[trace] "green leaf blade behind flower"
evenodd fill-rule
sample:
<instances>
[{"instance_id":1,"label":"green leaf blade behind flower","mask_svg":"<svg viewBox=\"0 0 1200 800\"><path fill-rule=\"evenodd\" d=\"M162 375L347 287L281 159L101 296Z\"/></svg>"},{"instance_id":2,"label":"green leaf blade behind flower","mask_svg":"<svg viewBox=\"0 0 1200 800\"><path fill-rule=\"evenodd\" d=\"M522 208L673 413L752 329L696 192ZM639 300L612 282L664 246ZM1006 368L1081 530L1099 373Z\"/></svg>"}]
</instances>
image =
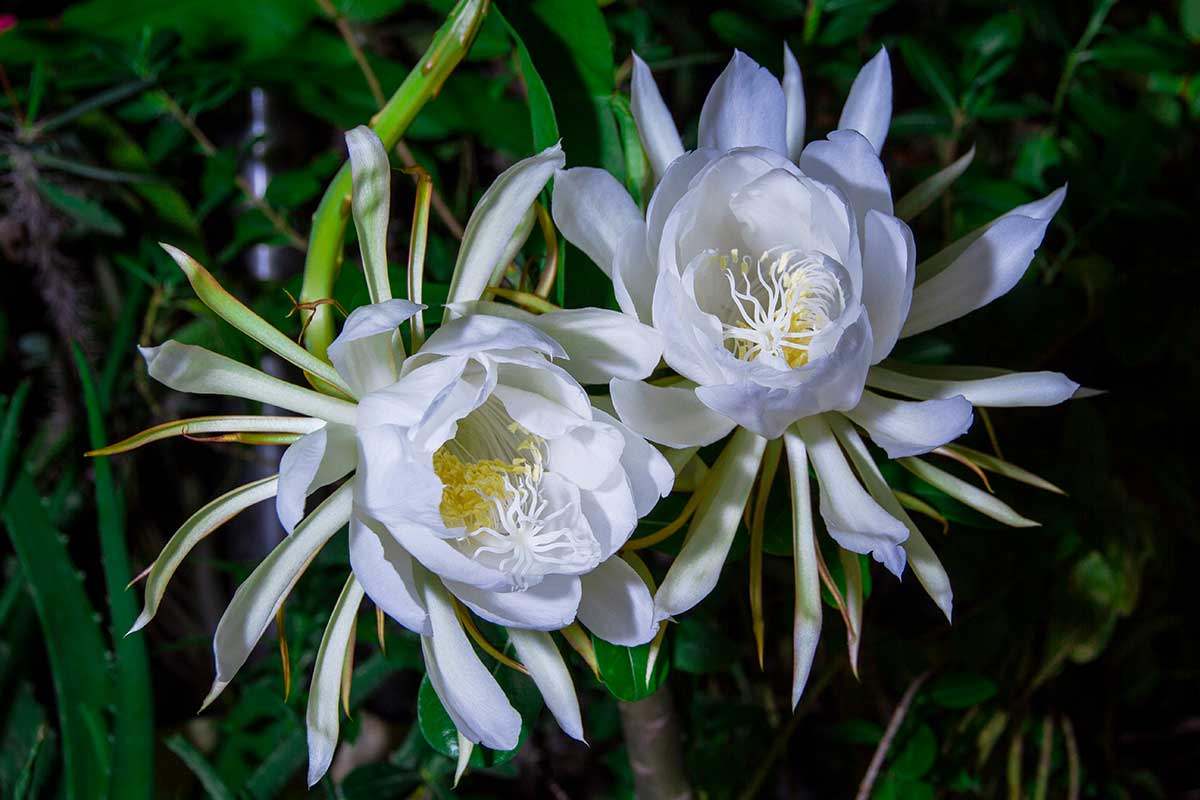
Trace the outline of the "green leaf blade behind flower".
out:
<instances>
[{"instance_id":1,"label":"green leaf blade behind flower","mask_svg":"<svg viewBox=\"0 0 1200 800\"><path fill-rule=\"evenodd\" d=\"M633 648L611 644L593 635L592 639L602 680L612 696L627 702L634 702L648 697L658 690L668 675L670 658L660 650L654 668L647 681L647 666L650 654L651 644L645 644Z\"/></svg>"}]
</instances>

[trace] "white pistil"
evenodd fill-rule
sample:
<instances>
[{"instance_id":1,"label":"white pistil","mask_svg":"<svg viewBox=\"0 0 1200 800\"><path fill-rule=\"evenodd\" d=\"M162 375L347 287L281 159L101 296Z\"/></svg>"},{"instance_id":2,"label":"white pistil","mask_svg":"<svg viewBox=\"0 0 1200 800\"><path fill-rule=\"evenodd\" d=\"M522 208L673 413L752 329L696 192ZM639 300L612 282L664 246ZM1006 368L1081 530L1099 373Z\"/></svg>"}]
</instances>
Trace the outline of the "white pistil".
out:
<instances>
[{"instance_id":1,"label":"white pistil","mask_svg":"<svg viewBox=\"0 0 1200 800\"><path fill-rule=\"evenodd\" d=\"M727 256L722 256L721 261L738 317L722 324L723 338L737 357L749 361L764 357L773 360L783 360L788 367L798 367L806 363L812 338L841 313L844 300L841 284L820 255L790 251L768 250L759 257L752 276L750 259L734 250ZM740 274L743 286L739 289L735 268Z\"/></svg>"}]
</instances>

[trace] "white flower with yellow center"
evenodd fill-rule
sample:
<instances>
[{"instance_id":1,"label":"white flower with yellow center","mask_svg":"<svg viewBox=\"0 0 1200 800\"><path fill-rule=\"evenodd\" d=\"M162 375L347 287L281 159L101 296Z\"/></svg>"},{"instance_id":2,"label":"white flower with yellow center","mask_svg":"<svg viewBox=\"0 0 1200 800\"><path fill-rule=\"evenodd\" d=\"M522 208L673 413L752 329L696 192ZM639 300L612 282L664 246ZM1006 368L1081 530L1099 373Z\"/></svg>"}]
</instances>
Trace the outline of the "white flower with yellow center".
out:
<instances>
[{"instance_id":1,"label":"white flower with yellow center","mask_svg":"<svg viewBox=\"0 0 1200 800\"><path fill-rule=\"evenodd\" d=\"M804 146L806 108L798 64L785 46L783 82L739 52L713 85L700 113L698 149L687 153L647 66L634 55L631 108L657 183L644 214L616 179L599 169L575 168L556 176L553 212L561 231L611 277L619 307L662 333L665 361L679 377L646 382L618 378L611 383L612 402L622 421L652 441L680 449L709 444L737 431L719 461L680 555L655 596L659 620L690 609L714 588L757 472L773 475L785 440L797 502L797 602L819 626L818 572L801 558L810 553L807 469L810 455L820 485L820 510L831 536L847 551L872 555L898 576L907 562L948 617L952 594L942 566L875 471L851 422L865 430L892 458L909 458L938 448L967 432L975 406L1051 405L1071 397L1079 386L1058 373L1009 374L948 367L926 376L917 366L886 360L899 338L931 329L989 303L1012 288L1025 272L1066 190L1009 212L918 265L912 233L899 215L879 156L891 118L891 74L886 50L871 59L855 80L835 131ZM967 157L932 178L900 209L910 217L966 168ZM797 692L803 686L816 638L797 628Z\"/></svg>"},{"instance_id":2,"label":"white flower with yellow center","mask_svg":"<svg viewBox=\"0 0 1200 800\"><path fill-rule=\"evenodd\" d=\"M195 545L232 516L272 496L287 537L260 563L236 592L214 635L216 678L205 705L215 699L239 671L308 565L337 531L349 524L350 576L329 622L316 660L308 709L309 781L314 784L329 768L338 734L338 697L356 613L365 594L382 611L421 636L428 677L460 733L460 771L474 742L502 751L516 746L522 719L470 643L469 610L508 629L509 640L565 732L582 740L582 722L570 675L549 631L562 629L578 618L602 639L629 646L650 641L656 629L650 592L633 568L614 554L674 479L672 469L655 449L605 412L594 410L577 381L550 360L566 356L547 331L558 331L576 344L603 330L650 342L642 360L586 366L600 378L646 376L659 358L654 331L614 311L559 312L539 321L542 330L520 321L471 314L450 320L424 341L420 304L391 297L385 255L390 167L381 143L366 127L347 134L354 180L353 209L372 303L352 312L322 362L224 291L207 271L184 253L167 246L203 301L232 325L305 372L318 391L290 383L204 349L172 341L142 351L151 376L177 391L232 396L276 406L300 416L205 417L166 423L96 453L114 454L172 435L208 436L251 443L288 443L278 475L235 489L202 508L184 524L146 573L146 605L133 630L152 620L172 575ZM537 193L564 160L558 145L511 167L487 190L467 225L449 294L453 310L478 300L498 264L506 264ZM336 484L330 495L306 514L306 501L316 490ZM400 327L408 322L416 352L407 356ZM603 355L612 342L598 341L586 346Z\"/></svg>"}]
</instances>

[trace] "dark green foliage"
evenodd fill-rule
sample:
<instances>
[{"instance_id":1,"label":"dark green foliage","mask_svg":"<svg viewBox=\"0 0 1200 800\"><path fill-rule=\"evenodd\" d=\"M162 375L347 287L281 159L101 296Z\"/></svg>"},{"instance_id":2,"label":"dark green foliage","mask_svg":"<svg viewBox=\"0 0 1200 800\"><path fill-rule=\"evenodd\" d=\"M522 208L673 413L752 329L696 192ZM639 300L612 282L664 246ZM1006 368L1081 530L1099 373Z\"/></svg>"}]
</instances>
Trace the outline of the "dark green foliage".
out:
<instances>
[{"instance_id":1,"label":"dark green foliage","mask_svg":"<svg viewBox=\"0 0 1200 800\"><path fill-rule=\"evenodd\" d=\"M1003 528L893 465L881 465L891 484L936 508L951 529L915 515L955 582L955 623L948 627L910 574L900 583L864 559L865 620L857 681L850 672L841 616L827 591L823 642L797 718L790 707L792 579L789 499L781 483L768 502L764 566L765 670L760 672L749 627L747 531L739 531L717 591L670 629L647 682L648 646L630 650L595 641L600 683L557 635L580 691L588 748L563 738L525 677L486 658L525 718L520 753L476 752L459 790L449 790L458 743L423 674L418 640L390 625L384 656L369 611L361 616L345 741L366 755L310 794L344 798L546 796L551 781L569 797L629 796L632 784L615 703L669 690L680 716L686 767L696 790L709 797L852 796L904 690L930 669L884 755L872 798L1064 797L1075 780L1083 797L1171 797L1196 788L1197 624L1191 610L1200 545L1195 502L1196 288L1197 122L1200 117L1200 1L1035 0L901 3L891 0L536 0L496 0L466 60L407 132L406 141L460 224L493 176L513 161L562 139L571 164L608 168L644 208L650 185L627 99L631 49L649 63L689 147L706 90L737 47L779 75L787 40L804 70L810 141L832 129L858 66L886 44L895 76L895 114L884 156L897 197L974 146L976 161L948 192L912 222L922 257L1012 206L1068 183L1068 198L1024 281L999 303L899 348L908 361L1061 370L1108 395L1051 409L997 410L990 415L1005 456L1065 488L1064 498L991 476L996 494L1043 528ZM315 0L87 0L53 12L29 1L15 3L16 28L0 33L5 92L0 96L0 376L0 509L6 534L0 564L0 794L6 797L305 797L304 699L318 640L347 568L344 534L319 556L285 606L292 688L286 699L273 633L214 707L195 717L212 674L211 631L235 587L274 539L269 511L224 528L190 558L151 628L125 640L141 592L124 589L192 508L271 466L278 453L175 440L111 461L84 461L82 451L169 418L213 412L213 404L151 386L132 346L176 337L254 363L263 353L196 302L156 240L186 248L267 320L297 335L298 246L318 197L342 161L341 130L366 121L378 107L353 53ZM447 0L331 0L387 95L404 79L452 3ZM560 241L556 298L569 304L613 305L610 286L583 254ZM247 112L255 87L270 101L264 198L250 204L238 182L256 149ZM425 293L436 325L457 246L447 224L433 218ZM401 286L413 199L408 176L393 178L392 281ZM360 271L343 269L334 296L349 309L367 298ZM680 514L684 496L665 499L634 535L649 535ZM658 580L682 542L680 534L641 554ZM536 275L547 252L538 232L515 266ZM280 267L265 281L253 276L250 258L267 246ZM833 583L845 589L842 561L824 548ZM991 451L979 421L965 443Z\"/></svg>"}]
</instances>

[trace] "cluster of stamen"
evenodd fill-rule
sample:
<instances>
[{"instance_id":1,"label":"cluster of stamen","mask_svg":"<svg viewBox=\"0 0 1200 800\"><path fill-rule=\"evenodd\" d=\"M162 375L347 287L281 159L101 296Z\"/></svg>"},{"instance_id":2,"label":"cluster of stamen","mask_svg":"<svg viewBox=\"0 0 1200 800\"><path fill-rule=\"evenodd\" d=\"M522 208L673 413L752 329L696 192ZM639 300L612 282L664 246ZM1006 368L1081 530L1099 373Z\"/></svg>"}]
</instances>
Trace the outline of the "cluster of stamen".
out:
<instances>
[{"instance_id":1,"label":"cluster of stamen","mask_svg":"<svg viewBox=\"0 0 1200 800\"><path fill-rule=\"evenodd\" d=\"M737 318L722 324L722 335L727 347L740 359L750 361L762 358L780 359L793 368L807 364L812 338L840 314L844 300L841 284L819 255L791 251L767 250L756 261L735 249L720 258L720 265L727 279Z\"/></svg>"},{"instance_id":2,"label":"cluster of stamen","mask_svg":"<svg viewBox=\"0 0 1200 800\"><path fill-rule=\"evenodd\" d=\"M546 443L525 431L514 422L506 426L506 432L519 439L514 457L473 460L460 458L452 441L434 453L433 468L444 485L439 511L447 527L465 529L465 534L456 541L463 551L509 576L515 589L526 589L545 575L556 572L572 572L595 563L599 546L593 536L575 530L564 517L572 509L565 507L548 512L549 503L541 490Z\"/></svg>"}]
</instances>

